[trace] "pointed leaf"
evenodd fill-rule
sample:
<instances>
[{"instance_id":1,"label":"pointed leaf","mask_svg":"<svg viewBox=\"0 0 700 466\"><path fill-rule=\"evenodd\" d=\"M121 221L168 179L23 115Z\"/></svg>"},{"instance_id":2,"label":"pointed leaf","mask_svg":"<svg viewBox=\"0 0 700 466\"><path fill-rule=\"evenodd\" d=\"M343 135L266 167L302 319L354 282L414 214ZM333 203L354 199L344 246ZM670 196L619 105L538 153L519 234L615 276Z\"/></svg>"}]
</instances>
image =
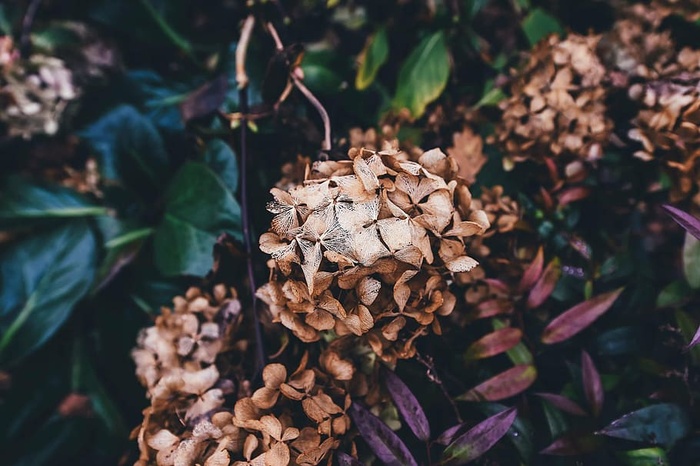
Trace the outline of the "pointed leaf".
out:
<instances>
[{"instance_id":1,"label":"pointed leaf","mask_svg":"<svg viewBox=\"0 0 700 466\"><path fill-rule=\"evenodd\" d=\"M561 275L561 270L559 258L554 258L547 266L543 273L530 292L527 301L527 307L531 309L539 307L552 294Z\"/></svg>"},{"instance_id":2,"label":"pointed leaf","mask_svg":"<svg viewBox=\"0 0 700 466\"><path fill-rule=\"evenodd\" d=\"M380 419L366 409L357 403L353 403L348 411L360 434L373 452L380 460L387 465L398 466L417 466L417 463L406 446L396 434Z\"/></svg>"},{"instance_id":3,"label":"pointed leaf","mask_svg":"<svg viewBox=\"0 0 700 466\"><path fill-rule=\"evenodd\" d=\"M564 412L574 415L579 416L586 416L587 414L578 404L564 396L556 394L550 393L534 393L539 397L547 401L557 408Z\"/></svg>"},{"instance_id":4,"label":"pointed leaf","mask_svg":"<svg viewBox=\"0 0 700 466\"><path fill-rule=\"evenodd\" d=\"M368 39L364 49L358 58L359 64L355 82L356 89L363 90L367 88L374 80L378 71L386 61L389 55L389 45L385 27L380 27L374 35Z\"/></svg>"},{"instance_id":5,"label":"pointed leaf","mask_svg":"<svg viewBox=\"0 0 700 466\"><path fill-rule=\"evenodd\" d=\"M483 337L470 345L465 354L466 360L474 360L486 358L502 353L512 348L520 342L522 338L522 331L516 328L506 327L495 331Z\"/></svg>"},{"instance_id":6,"label":"pointed leaf","mask_svg":"<svg viewBox=\"0 0 700 466\"><path fill-rule=\"evenodd\" d=\"M530 422L522 416L518 415L506 434L507 438L515 447L523 460L524 464L531 464L531 460L534 453L534 449L533 438L534 430ZM497 414L508 408L508 406L494 402L487 403L479 403L476 408L485 415L490 416Z\"/></svg>"},{"instance_id":7,"label":"pointed leaf","mask_svg":"<svg viewBox=\"0 0 700 466\"><path fill-rule=\"evenodd\" d=\"M531 365L517 365L483 382L457 398L458 400L471 401L495 401L511 397L516 395L527 389L537 379L537 371L535 367Z\"/></svg>"},{"instance_id":8,"label":"pointed leaf","mask_svg":"<svg viewBox=\"0 0 700 466\"><path fill-rule=\"evenodd\" d=\"M506 354L514 365L533 364L533 355L523 341L521 341L514 346L506 351ZM497 330L508 327L509 325L506 321L499 319L492 319L492 324L494 329Z\"/></svg>"},{"instance_id":9,"label":"pointed leaf","mask_svg":"<svg viewBox=\"0 0 700 466\"><path fill-rule=\"evenodd\" d=\"M363 466L363 463L362 463L348 454L341 451L336 451L334 455L337 460L338 466Z\"/></svg>"},{"instance_id":10,"label":"pointed leaf","mask_svg":"<svg viewBox=\"0 0 700 466\"><path fill-rule=\"evenodd\" d=\"M683 250L683 270L687 281L691 288L695 290L700 289L700 241L687 232L686 232Z\"/></svg>"},{"instance_id":11,"label":"pointed leaf","mask_svg":"<svg viewBox=\"0 0 700 466\"><path fill-rule=\"evenodd\" d=\"M396 94L393 106L399 109L407 108L415 119L419 117L425 112L426 105L438 98L446 86L450 71L450 60L444 31L439 31L424 38L411 53L403 64L399 72Z\"/></svg>"},{"instance_id":12,"label":"pointed leaf","mask_svg":"<svg viewBox=\"0 0 700 466\"><path fill-rule=\"evenodd\" d=\"M689 233L699 240L700 240L700 219L699 219L688 213L667 204L662 206L673 219Z\"/></svg>"},{"instance_id":13,"label":"pointed leaf","mask_svg":"<svg viewBox=\"0 0 700 466\"><path fill-rule=\"evenodd\" d=\"M592 452L598 450L602 445L601 439L590 434L570 433L558 439L540 452L541 454L559 456L566 456L579 455Z\"/></svg>"},{"instance_id":14,"label":"pointed leaf","mask_svg":"<svg viewBox=\"0 0 700 466\"><path fill-rule=\"evenodd\" d=\"M535 8L530 13L523 21L522 28L530 44L534 45L546 36L552 33L563 33L563 29L557 19L550 15L540 8Z\"/></svg>"},{"instance_id":15,"label":"pointed leaf","mask_svg":"<svg viewBox=\"0 0 700 466\"><path fill-rule=\"evenodd\" d=\"M691 348L695 346L699 343L700 343L700 326L696 331L691 341L687 346L687 348Z\"/></svg>"},{"instance_id":16,"label":"pointed leaf","mask_svg":"<svg viewBox=\"0 0 700 466\"><path fill-rule=\"evenodd\" d=\"M399 413L416 437L421 440L426 441L430 440L430 427L426 416L420 404L408 387L393 371L383 368L382 374L385 385Z\"/></svg>"},{"instance_id":17,"label":"pointed leaf","mask_svg":"<svg viewBox=\"0 0 700 466\"><path fill-rule=\"evenodd\" d=\"M574 306L560 315L550 322L544 330L541 339L544 344L552 344L562 342L586 328L594 321L609 309L624 289L620 288L611 292L605 293Z\"/></svg>"},{"instance_id":18,"label":"pointed leaf","mask_svg":"<svg viewBox=\"0 0 700 466\"><path fill-rule=\"evenodd\" d=\"M453 441L445 450L440 464L463 464L473 460L482 455L495 445L506 433L515 420L517 415L517 410L513 407L490 417L473 427Z\"/></svg>"},{"instance_id":19,"label":"pointed leaf","mask_svg":"<svg viewBox=\"0 0 700 466\"><path fill-rule=\"evenodd\" d=\"M625 415L612 423L597 433L603 435L630 440L671 447L679 440L688 435L691 430L691 422L687 411L679 405L668 403L664 403L646 407Z\"/></svg>"},{"instance_id":20,"label":"pointed leaf","mask_svg":"<svg viewBox=\"0 0 700 466\"><path fill-rule=\"evenodd\" d=\"M590 356L586 351L582 351L582 382L585 396L588 403L592 410L593 414L597 417L600 413L604 400L604 392L600 376Z\"/></svg>"},{"instance_id":21,"label":"pointed leaf","mask_svg":"<svg viewBox=\"0 0 700 466\"><path fill-rule=\"evenodd\" d=\"M524 272L518 287L519 292L523 292L532 288L542 275L544 266L544 257L543 248L540 247L535 258Z\"/></svg>"},{"instance_id":22,"label":"pointed leaf","mask_svg":"<svg viewBox=\"0 0 700 466\"><path fill-rule=\"evenodd\" d=\"M625 466L668 466L671 465L665 452L662 448L656 447L628 451L618 452L616 455Z\"/></svg>"}]
</instances>

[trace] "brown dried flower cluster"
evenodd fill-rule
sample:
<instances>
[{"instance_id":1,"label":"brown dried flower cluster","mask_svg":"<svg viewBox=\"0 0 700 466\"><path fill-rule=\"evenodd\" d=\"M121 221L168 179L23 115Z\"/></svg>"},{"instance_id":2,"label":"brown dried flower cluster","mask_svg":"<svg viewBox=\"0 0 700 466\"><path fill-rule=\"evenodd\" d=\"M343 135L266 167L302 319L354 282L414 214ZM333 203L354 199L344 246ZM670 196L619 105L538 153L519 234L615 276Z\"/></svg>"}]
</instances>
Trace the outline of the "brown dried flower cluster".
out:
<instances>
[{"instance_id":1,"label":"brown dried flower cluster","mask_svg":"<svg viewBox=\"0 0 700 466\"><path fill-rule=\"evenodd\" d=\"M632 123L634 128L629 131L629 137L641 143L641 149L634 154L645 161L658 158L669 167L674 181L671 193L671 201L676 202L686 198L697 189L700 179L700 170L696 161L700 155L700 73L685 73L670 79L635 85L630 90L630 96L641 103L642 108Z\"/></svg>"},{"instance_id":2,"label":"brown dried flower cluster","mask_svg":"<svg viewBox=\"0 0 700 466\"><path fill-rule=\"evenodd\" d=\"M563 41L554 35L541 42L532 50L527 64L514 78L510 91L510 97L500 104L503 114L501 124L496 128L497 139L505 153L504 165L510 169L513 163L529 159L538 160L552 156L574 158L590 161L599 158L612 130L612 122L606 115L606 88L602 84L607 71L595 53L600 37L571 34Z\"/></svg>"},{"instance_id":3,"label":"brown dried flower cluster","mask_svg":"<svg viewBox=\"0 0 700 466\"><path fill-rule=\"evenodd\" d=\"M0 121L4 123L9 136L19 136L28 138L35 134L53 135L58 131L63 113L69 102L75 99L80 92L74 85L71 72L60 59L39 54L35 54L26 59L21 59L15 50L11 37L0 37Z\"/></svg>"},{"instance_id":4,"label":"brown dried flower cluster","mask_svg":"<svg viewBox=\"0 0 700 466\"><path fill-rule=\"evenodd\" d=\"M270 281L258 290L258 295L269 307L274 319L282 323L304 342L319 341L323 332L334 331L336 335L364 336L375 352L387 361L410 357L415 353L414 340L430 328L439 334L441 330L436 316L452 313L456 299L449 290L447 279L453 273L468 272L478 263L466 253L465 238L483 234L489 226L486 212L472 208L472 199L468 187L456 176L458 168L453 159L435 149L421 155L417 162L410 161L405 154L394 151L350 150L352 160L317 162L304 183L288 191L272 189L274 200L267 208L275 214L270 231L260 237L261 250L273 256L274 264Z\"/></svg>"},{"instance_id":5,"label":"brown dried flower cluster","mask_svg":"<svg viewBox=\"0 0 700 466\"><path fill-rule=\"evenodd\" d=\"M241 321L241 307L234 290L228 290L222 285L217 285L210 296L197 288L191 288L184 297L174 297L172 309L164 307L154 326L142 330L132 354L138 379L146 388L151 404L144 412L144 421L133 433L137 437L141 454L137 466L151 465L166 466L185 464L204 464L208 466L224 464L208 457L215 455L223 435L222 426L213 422L212 414L222 408L225 395L235 392L246 393L246 382L231 380L231 361L222 356L233 353L244 354L248 343L244 338L233 339Z\"/></svg>"},{"instance_id":6,"label":"brown dried flower cluster","mask_svg":"<svg viewBox=\"0 0 700 466\"><path fill-rule=\"evenodd\" d=\"M666 15L671 14L676 14L681 16L690 21L695 21L700 19L700 2L697 0L652 0L652 6L660 11L664 12Z\"/></svg>"}]
</instances>

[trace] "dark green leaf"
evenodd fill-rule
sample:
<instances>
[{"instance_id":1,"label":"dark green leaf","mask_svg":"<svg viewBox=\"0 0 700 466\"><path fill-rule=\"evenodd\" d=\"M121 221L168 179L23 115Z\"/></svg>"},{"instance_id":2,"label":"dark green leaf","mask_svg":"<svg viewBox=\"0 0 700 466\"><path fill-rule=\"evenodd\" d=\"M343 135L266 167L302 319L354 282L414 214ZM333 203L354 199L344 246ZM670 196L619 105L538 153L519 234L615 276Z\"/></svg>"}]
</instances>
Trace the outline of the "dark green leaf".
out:
<instances>
[{"instance_id":1,"label":"dark green leaf","mask_svg":"<svg viewBox=\"0 0 700 466\"><path fill-rule=\"evenodd\" d=\"M686 233L683 251L683 270L688 283L692 289L700 289L700 240L697 239L689 233Z\"/></svg>"},{"instance_id":2,"label":"dark green leaf","mask_svg":"<svg viewBox=\"0 0 700 466\"><path fill-rule=\"evenodd\" d=\"M419 117L425 112L426 106L440 96L446 86L450 71L450 60L445 35L442 30L424 38L408 57L400 69L396 93L393 104L397 108L407 108L415 119Z\"/></svg>"},{"instance_id":3,"label":"dark green leaf","mask_svg":"<svg viewBox=\"0 0 700 466\"><path fill-rule=\"evenodd\" d=\"M597 353L601 355L616 356L639 353L641 343L640 333L637 327L626 326L626 327L613 328L602 333L597 337L596 341Z\"/></svg>"},{"instance_id":4,"label":"dark green leaf","mask_svg":"<svg viewBox=\"0 0 700 466\"><path fill-rule=\"evenodd\" d=\"M206 144L204 155L204 161L213 172L217 175L233 194L238 190L239 177L239 172L236 154L233 151L230 146L220 139L213 139Z\"/></svg>"},{"instance_id":5,"label":"dark green leaf","mask_svg":"<svg viewBox=\"0 0 700 466\"><path fill-rule=\"evenodd\" d=\"M686 281L681 280L677 280L672 282L661 290L656 301L656 306L660 308L677 306L688 300L692 292Z\"/></svg>"},{"instance_id":6,"label":"dark green leaf","mask_svg":"<svg viewBox=\"0 0 700 466\"><path fill-rule=\"evenodd\" d=\"M198 83L196 81L190 84L167 81L154 71L148 70L135 70L128 73L127 79L136 89L141 108L156 126L164 130L175 131L181 131L185 129L180 112L179 106Z\"/></svg>"},{"instance_id":7,"label":"dark green leaf","mask_svg":"<svg viewBox=\"0 0 700 466\"><path fill-rule=\"evenodd\" d=\"M183 166L173 179L165 194L166 205L164 217L155 234L155 255L156 263L161 272L166 275L205 275L213 264L212 250L217 238L222 232L228 232L241 239L240 222L240 207L231 193L219 178L204 164L192 162Z\"/></svg>"},{"instance_id":8,"label":"dark green leaf","mask_svg":"<svg viewBox=\"0 0 700 466\"><path fill-rule=\"evenodd\" d=\"M81 195L72 190L58 186L40 185L18 176L10 176L2 182L2 195L0 199L0 228L24 226L41 220L103 215L107 212L105 208L94 205Z\"/></svg>"},{"instance_id":9,"label":"dark green leaf","mask_svg":"<svg viewBox=\"0 0 700 466\"><path fill-rule=\"evenodd\" d=\"M359 63L355 83L356 89L363 90L371 85L381 67L386 61L389 55L389 46L386 29L385 27L380 27L374 35L369 38L363 50L358 59Z\"/></svg>"},{"instance_id":10,"label":"dark green leaf","mask_svg":"<svg viewBox=\"0 0 700 466\"><path fill-rule=\"evenodd\" d=\"M665 451L662 448L656 447L620 452L616 455L625 466L669 466L670 464Z\"/></svg>"},{"instance_id":11,"label":"dark green leaf","mask_svg":"<svg viewBox=\"0 0 700 466\"><path fill-rule=\"evenodd\" d=\"M691 422L687 411L679 405L668 403L663 403L646 407L625 415L614 421L597 434L618 438L642 442L654 445L673 446L676 442L689 434L691 430Z\"/></svg>"},{"instance_id":12,"label":"dark green leaf","mask_svg":"<svg viewBox=\"0 0 700 466\"><path fill-rule=\"evenodd\" d=\"M540 8L534 8L523 21L522 26L523 30L531 45L534 45L546 36L553 33L557 33L561 34L564 32L558 20Z\"/></svg>"},{"instance_id":13,"label":"dark green leaf","mask_svg":"<svg viewBox=\"0 0 700 466\"><path fill-rule=\"evenodd\" d=\"M34 235L16 244L0 257L0 276L2 283L0 294L0 326L2 333L0 340L0 360L5 361L15 361L29 354L44 344L61 326L69 316L75 305L88 291L93 279L96 265L96 241L86 221L77 220L46 232Z\"/></svg>"}]
</instances>

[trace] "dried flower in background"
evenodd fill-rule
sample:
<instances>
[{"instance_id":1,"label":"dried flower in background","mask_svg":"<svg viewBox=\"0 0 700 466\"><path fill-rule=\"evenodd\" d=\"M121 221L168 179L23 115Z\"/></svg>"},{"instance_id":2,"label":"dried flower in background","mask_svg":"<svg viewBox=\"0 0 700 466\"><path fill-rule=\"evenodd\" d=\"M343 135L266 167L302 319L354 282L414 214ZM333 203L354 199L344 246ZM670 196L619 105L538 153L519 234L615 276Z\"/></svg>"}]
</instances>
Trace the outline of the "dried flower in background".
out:
<instances>
[{"instance_id":1,"label":"dried flower in background","mask_svg":"<svg viewBox=\"0 0 700 466\"><path fill-rule=\"evenodd\" d=\"M487 160L483 152L483 138L471 128L467 126L461 132L453 134L453 139L452 146L447 149L448 155L456 160L459 166L458 176L462 177L469 183L475 183L476 177Z\"/></svg>"},{"instance_id":2,"label":"dried flower in background","mask_svg":"<svg viewBox=\"0 0 700 466\"><path fill-rule=\"evenodd\" d=\"M151 404L144 412L144 421L133 433L138 439L141 455L137 466L149 465L168 466L175 464L221 464L207 458L215 454L214 448L226 436L234 436L238 431L232 428L227 430L214 413L222 409L225 395L233 393L243 396L248 392L248 384L242 377L241 364L249 342L238 334L242 318L241 306L234 291L218 284L210 295L197 288L190 288L185 297L174 297L172 309L163 307L161 315L156 318L155 326L142 330L132 356L136 364L136 373L139 380L146 388Z\"/></svg>"},{"instance_id":3,"label":"dried flower in background","mask_svg":"<svg viewBox=\"0 0 700 466\"><path fill-rule=\"evenodd\" d=\"M496 129L496 138L505 153L504 166L509 170L514 163L530 159L540 161L546 157L564 157L592 161L601 157L603 147L607 144L613 125L606 113L605 99L608 89L602 84L607 72L595 53L600 37L571 34L564 41L555 36L551 36L537 44L529 56L528 63L515 75L510 91L510 97L500 104L503 114L502 120Z\"/></svg>"},{"instance_id":4,"label":"dried flower in background","mask_svg":"<svg viewBox=\"0 0 700 466\"><path fill-rule=\"evenodd\" d=\"M439 334L441 330L435 315L446 315L453 311L455 301L446 280L451 274L470 271L478 263L466 254L465 238L484 233L489 226L485 212L472 208L470 190L457 176L458 167L455 160L436 149L426 152L415 162L409 161L407 155L393 150L381 152L354 149L349 152L352 160L317 162L304 184L287 191L272 189L274 200L267 208L275 214L271 230L260 238L261 249L273 257L275 265L269 282L258 290L258 295L269 307L274 319L282 323L304 342L319 341L322 332L333 330L336 335L364 336L377 354L387 361L410 357L416 352L412 342L430 328Z\"/></svg>"}]
</instances>

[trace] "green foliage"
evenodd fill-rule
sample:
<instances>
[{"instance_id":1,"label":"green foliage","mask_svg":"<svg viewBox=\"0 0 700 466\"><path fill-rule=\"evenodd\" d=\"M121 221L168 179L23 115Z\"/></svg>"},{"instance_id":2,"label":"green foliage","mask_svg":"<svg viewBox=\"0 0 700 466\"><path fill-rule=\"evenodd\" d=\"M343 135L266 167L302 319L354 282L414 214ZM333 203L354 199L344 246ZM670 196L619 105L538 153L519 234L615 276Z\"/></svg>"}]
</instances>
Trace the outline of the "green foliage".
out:
<instances>
[{"instance_id":1,"label":"green foliage","mask_svg":"<svg viewBox=\"0 0 700 466\"><path fill-rule=\"evenodd\" d=\"M361 55L355 81L355 87L359 90L363 90L370 86L374 80L379 70L389 57L389 46L386 28L382 27L377 30L375 34L369 38Z\"/></svg>"}]
</instances>

